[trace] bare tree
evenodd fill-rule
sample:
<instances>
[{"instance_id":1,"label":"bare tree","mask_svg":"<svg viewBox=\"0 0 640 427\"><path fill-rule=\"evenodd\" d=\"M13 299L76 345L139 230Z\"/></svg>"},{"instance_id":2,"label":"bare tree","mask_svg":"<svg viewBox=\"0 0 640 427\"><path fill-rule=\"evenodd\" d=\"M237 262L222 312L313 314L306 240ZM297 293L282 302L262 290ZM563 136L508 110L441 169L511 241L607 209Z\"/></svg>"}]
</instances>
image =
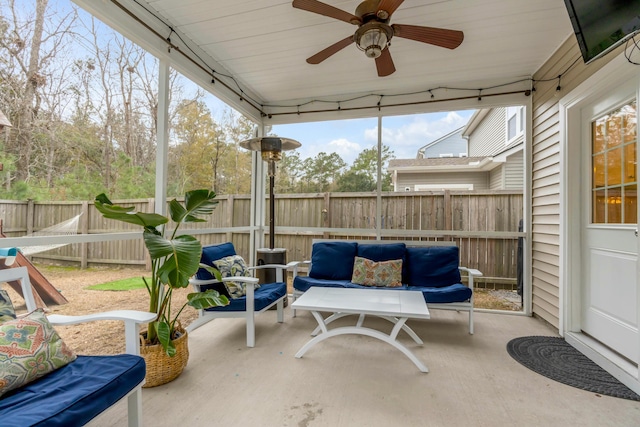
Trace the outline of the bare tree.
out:
<instances>
[{"instance_id":1,"label":"bare tree","mask_svg":"<svg viewBox=\"0 0 640 427\"><path fill-rule=\"evenodd\" d=\"M48 0L35 0L35 15L25 19L21 17L21 11L13 0L9 0L1 7L7 12L7 18L4 22L6 32L4 37L0 37L0 56L5 56L2 80L10 84L5 93L10 93L14 101L10 112L13 117L13 137L8 139L6 150L16 155L16 179L29 180L33 166L32 157L35 147L35 136L42 133L42 129L51 117L40 117L43 100L43 91L52 74L48 67L69 40L66 36L70 34L76 19L75 10L56 20L47 20ZM53 21L53 25L50 29L45 25Z\"/></svg>"}]
</instances>

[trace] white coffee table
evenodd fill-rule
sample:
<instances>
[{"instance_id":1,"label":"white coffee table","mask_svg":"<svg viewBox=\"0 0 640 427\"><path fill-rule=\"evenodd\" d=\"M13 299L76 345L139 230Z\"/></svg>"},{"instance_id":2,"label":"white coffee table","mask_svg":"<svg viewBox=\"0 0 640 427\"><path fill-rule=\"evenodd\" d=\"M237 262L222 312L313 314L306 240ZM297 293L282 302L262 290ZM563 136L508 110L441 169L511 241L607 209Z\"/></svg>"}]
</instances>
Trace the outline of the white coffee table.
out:
<instances>
[{"instance_id":1,"label":"white coffee table","mask_svg":"<svg viewBox=\"0 0 640 427\"><path fill-rule=\"evenodd\" d=\"M407 356L418 368L422 372L428 372L427 368L410 350L397 340L398 333L402 328L418 345L424 343L406 323L409 318L430 319L430 314L421 291L370 289L334 288L312 287L292 303L292 309L299 310L309 310L317 321L319 326L312 334L313 338L308 342L296 353L295 357L300 358L312 347L318 343L330 337L347 334L357 334L369 336L379 339L395 347ZM362 326L366 315L373 315L387 320L395 324L392 330L388 335L380 331ZM328 330L327 325L337 319L351 314L359 314L356 326L346 326ZM319 312L329 312L334 313L325 319Z\"/></svg>"}]
</instances>

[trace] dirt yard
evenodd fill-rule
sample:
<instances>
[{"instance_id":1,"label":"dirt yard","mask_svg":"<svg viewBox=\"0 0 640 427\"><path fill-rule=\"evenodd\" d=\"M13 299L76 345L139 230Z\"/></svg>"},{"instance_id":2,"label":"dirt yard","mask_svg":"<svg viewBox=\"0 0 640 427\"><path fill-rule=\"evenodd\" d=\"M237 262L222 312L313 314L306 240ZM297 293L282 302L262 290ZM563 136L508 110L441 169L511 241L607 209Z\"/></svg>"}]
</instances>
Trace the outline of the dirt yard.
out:
<instances>
[{"instance_id":1,"label":"dirt yard","mask_svg":"<svg viewBox=\"0 0 640 427\"><path fill-rule=\"evenodd\" d=\"M76 315L120 309L140 310L144 311L148 310L148 298L146 289L142 289L127 291L107 291L87 290L87 286L125 278L142 276L145 272L140 269L127 268L117 269L98 269L94 268L82 270L77 268L57 267L37 265L42 274L65 296L69 303L62 305L53 305L47 308L50 313L70 315ZM56 326L56 329L67 344L79 354L116 354L124 351L124 328L121 321L98 321L79 325L65 326ZM181 325L186 328L197 316L195 309L187 306L180 317ZM178 303L186 300L186 295L192 291L192 287L174 291L174 307L178 307ZM12 301L21 301L20 297L12 293ZM26 311L24 305L15 307L17 311Z\"/></svg>"}]
</instances>

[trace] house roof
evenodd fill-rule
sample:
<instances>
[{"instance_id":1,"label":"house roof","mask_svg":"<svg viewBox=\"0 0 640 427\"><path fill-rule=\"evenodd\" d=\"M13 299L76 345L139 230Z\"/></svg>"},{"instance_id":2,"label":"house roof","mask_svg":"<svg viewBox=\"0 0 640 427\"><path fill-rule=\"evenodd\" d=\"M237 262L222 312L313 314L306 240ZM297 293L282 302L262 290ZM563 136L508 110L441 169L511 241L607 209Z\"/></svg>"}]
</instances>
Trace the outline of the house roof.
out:
<instances>
[{"instance_id":1,"label":"house roof","mask_svg":"<svg viewBox=\"0 0 640 427\"><path fill-rule=\"evenodd\" d=\"M418 172L422 173L435 172L449 172L465 170L470 171L485 171L491 169L497 165L492 165L493 161L493 157L445 157L443 158L404 159L394 159L390 160L387 169L388 171L407 172Z\"/></svg>"},{"instance_id":2,"label":"house roof","mask_svg":"<svg viewBox=\"0 0 640 427\"><path fill-rule=\"evenodd\" d=\"M345 22L294 8L289 0L256 0L235 2L219 0L112 0L108 1L72 0L87 10L224 101L253 119L268 125L356 117L449 110L479 103L508 103L531 87L530 77L573 32L563 0L425 0L405 0L392 15L390 22L458 30L464 32L464 40L458 48L452 50L398 37L393 38L390 48L396 72L387 77L378 77L374 61L368 58L352 44L317 65L309 65L305 59L338 41L353 34L356 27ZM358 1L326 0L327 4L351 13L355 11Z\"/></svg>"}]
</instances>

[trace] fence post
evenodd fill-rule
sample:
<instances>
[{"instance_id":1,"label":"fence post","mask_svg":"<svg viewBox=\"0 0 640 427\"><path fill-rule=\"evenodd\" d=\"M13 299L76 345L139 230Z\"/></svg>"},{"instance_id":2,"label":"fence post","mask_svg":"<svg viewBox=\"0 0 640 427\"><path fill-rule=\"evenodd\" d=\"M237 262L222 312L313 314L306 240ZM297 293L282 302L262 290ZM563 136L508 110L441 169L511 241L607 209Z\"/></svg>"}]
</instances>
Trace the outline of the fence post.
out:
<instances>
[{"instance_id":1,"label":"fence post","mask_svg":"<svg viewBox=\"0 0 640 427\"><path fill-rule=\"evenodd\" d=\"M27 216L26 231L26 235L31 235L34 231L34 202L32 199L28 199L27 204Z\"/></svg>"},{"instance_id":2,"label":"fence post","mask_svg":"<svg viewBox=\"0 0 640 427\"><path fill-rule=\"evenodd\" d=\"M81 211L82 215L80 219L81 229L80 234L89 234L89 216L88 201L82 202ZM81 243L80 253L81 263L81 269L86 269L88 266L88 243L84 242L86 243Z\"/></svg>"},{"instance_id":3,"label":"fence post","mask_svg":"<svg viewBox=\"0 0 640 427\"><path fill-rule=\"evenodd\" d=\"M323 227L328 228L330 227L331 223L330 200L330 193L326 192L324 195L324 207L322 211L323 221ZM323 238L328 239L331 235L327 232L323 232Z\"/></svg>"},{"instance_id":4,"label":"fence post","mask_svg":"<svg viewBox=\"0 0 640 427\"><path fill-rule=\"evenodd\" d=\"M227 206L227 221L226 227L233 227L234 209L235 198L234 195L229 195L227 201L228 205ZM228 242L233 242L232 238L234 233L230 232L226 232L227 237L226 238Z\"/></svg>"},{"instance_id":5,"label":"fence post","mask_svg":"<svg viewBox=\"0 0 640 427\"><path fill-rule=\"evenodd\" d=\"M444 203L445 225L445 230L449 231L453 229L452 207L451 202L451 197L450 190L444 190ZM444 240L452 240L448 238Z\"/></svg>"}]
</instances>

